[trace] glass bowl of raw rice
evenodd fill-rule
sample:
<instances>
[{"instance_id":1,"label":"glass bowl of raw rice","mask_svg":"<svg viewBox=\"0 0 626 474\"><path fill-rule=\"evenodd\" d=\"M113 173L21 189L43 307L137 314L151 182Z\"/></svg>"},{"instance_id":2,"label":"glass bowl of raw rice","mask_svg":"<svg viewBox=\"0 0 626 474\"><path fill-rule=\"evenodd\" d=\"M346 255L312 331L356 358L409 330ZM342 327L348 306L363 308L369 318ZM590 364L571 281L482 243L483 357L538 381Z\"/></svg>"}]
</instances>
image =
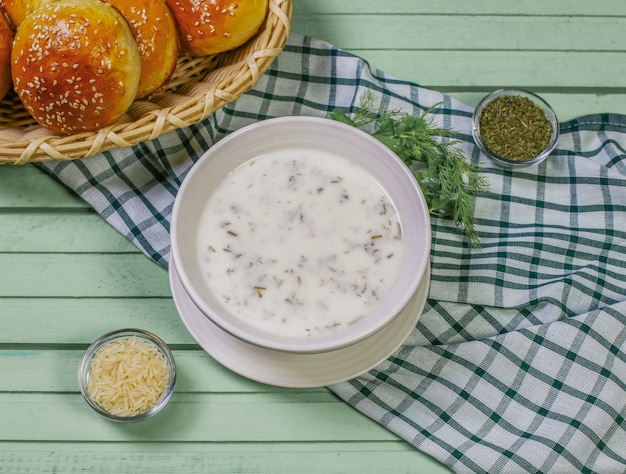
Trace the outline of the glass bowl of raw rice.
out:
<instances>
[{"instance_id":1,"label":"glass bowl of raw rice","mask_svg":"<svg viewBox=\"0 0 626 474\"><path fill-rule=\"evenodd\" d=\"M144 420L158 413L165 407L172 395L176 380L176 367L172 353L164 341L157 336L145 330L130 328L112 331L100 337L91 344L84 354L79 365L78 380L81 393L89 405L98 413L110 420L127 422Z\"/></svg>"}]
</instances>

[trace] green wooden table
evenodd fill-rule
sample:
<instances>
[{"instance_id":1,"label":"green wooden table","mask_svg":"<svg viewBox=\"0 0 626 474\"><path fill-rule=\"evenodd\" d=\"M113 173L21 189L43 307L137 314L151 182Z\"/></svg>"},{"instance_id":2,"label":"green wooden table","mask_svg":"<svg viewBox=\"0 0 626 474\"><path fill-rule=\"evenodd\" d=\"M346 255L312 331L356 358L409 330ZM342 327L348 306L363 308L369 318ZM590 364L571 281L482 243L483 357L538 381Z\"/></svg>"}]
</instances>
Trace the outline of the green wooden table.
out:
<instances>
[{"instance_id":1,"label":"green wooden table","mask_svg":"<svg viewBox=\"0 0 626 474\"><path fill-rule=\"evenodd\" d=\"M180 321L171 298L166 271L149 261L84 203L33 165L0 167L0 473L93 472L264 472L371 472L447 472L446 468L346 405L325 388L300 390L276 388L249 381L223 368L197 346ZM292 30L323 39L369 60L371 64L389 73L450 94L473 105L486 91L503 86L525 87L540 93L553 104L561 121L592 112L626 112L626 4L621 0L560 2L553 0L504 1L496 0L434 2L423 0L296 0ZM83 401L75 380L79 360L88 343L106 331L132 325L158 333L172 346L179 368L179 384L169 407L152 420L132 425L113 424L97 416Z\"/></svg>"}]
</instances>

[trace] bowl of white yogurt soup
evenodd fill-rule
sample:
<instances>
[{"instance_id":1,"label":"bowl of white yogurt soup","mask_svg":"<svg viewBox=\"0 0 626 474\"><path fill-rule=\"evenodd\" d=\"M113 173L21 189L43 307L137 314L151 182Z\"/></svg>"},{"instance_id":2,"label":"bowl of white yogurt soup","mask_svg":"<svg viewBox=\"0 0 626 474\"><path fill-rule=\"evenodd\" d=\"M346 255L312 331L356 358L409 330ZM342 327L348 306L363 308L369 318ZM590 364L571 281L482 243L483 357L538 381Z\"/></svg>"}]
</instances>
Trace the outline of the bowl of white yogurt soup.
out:
<instances>
[{"instance_id":1,"label":"bowl of white yogurt soup","mask_svg":"<svg viewBox=\"0 0 626 474\"><path fill-rule=\"evenodd\" d=\"M318 353L341 349L370 337L394 319L414 295L428 265L431 243L430 219L425 199L411 171L391 150L365 132L330 119L311 117L281 117L255 123L232 133L211 147L194 165L183 182L175 201L171 224L171 256L183 288L198 309L221 330L245 342L271 350L299 353Z\"/></svg>"}]
</instances>

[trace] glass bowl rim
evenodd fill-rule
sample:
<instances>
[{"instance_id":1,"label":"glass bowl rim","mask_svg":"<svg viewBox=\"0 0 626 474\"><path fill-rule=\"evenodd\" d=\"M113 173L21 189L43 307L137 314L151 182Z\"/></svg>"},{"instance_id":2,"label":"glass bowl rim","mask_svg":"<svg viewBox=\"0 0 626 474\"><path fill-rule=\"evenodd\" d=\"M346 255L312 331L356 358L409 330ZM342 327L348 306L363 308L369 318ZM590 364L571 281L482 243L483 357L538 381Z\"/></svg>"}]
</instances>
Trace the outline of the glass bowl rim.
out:
<instances>
[{"instance_id":1,"label":"glass bowl rim","mask_svg":"<svg viewBox=\"0 0 626 474\"><path fill-rule=\"evenodd\" d=\"M559 139L560 131L560 126L558 118L552 106L544 99L534 92L523 88L505 87L507 88L500 88L490 92L480 100L475 109L472 118L472 134L475 142L481 152L498 164L510 168L522 168L537 165L546 160L555 148ZM504 96L514 96L517 95L525 96L541 107L551 125L552 132L548 143L544 149L533 158L526 160L514 160L498 154L493 151L485 144L480 135L480 126L479 122L481 114L484 108L495 99Z\"/></svg>"},{"instance_id":2,"label":"glass bowl rim","mask_svg":"<svg viewBox=\"0 0 626 474\"><path fill-rule=\"evenodd\" d=\"M78 370L78 383L81 394L91 408L104 417L114 421L129 422L144 420L153 416L162 410L169 401L173 392L175 385L177 376L175 360L170 348L162 339L152 332L143 329L135 328L123 328L110 331L100 336L91 343L82 355ZM132 416L126 417L115 415L107 411L98 404L90 395L88 387L88 380L90 369L90 362L99 349L110 342L119 339L128 338L133 336L137 337L152 344L163 354L168 365L169 373L168 387L157 403L146 411Z\"/></svg>"}]
</instances>

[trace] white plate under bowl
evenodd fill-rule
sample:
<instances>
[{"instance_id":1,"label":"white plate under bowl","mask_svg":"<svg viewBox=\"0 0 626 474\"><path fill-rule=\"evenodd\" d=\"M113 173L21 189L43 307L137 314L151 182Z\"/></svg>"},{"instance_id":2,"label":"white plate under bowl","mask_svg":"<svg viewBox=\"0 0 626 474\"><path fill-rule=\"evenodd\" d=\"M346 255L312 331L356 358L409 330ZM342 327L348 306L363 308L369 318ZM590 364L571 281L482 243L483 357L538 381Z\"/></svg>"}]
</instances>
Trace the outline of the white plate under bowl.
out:
<instances>
[{"instance_id":1,"label":"white plate under bowl","mask_svg":"<svg viewBox=\"0 0 626 474\"><path fill-rule=\"evenodd\" d=\"M368 338L348 347L331 352L308 354L298 354L274 351L251 345L230 335L211 322L195 305L183 287L178 275L174 258L170 257L169 276L172 295L179 314L188 331L201 347L219 363L236 373L250 379L270 385L293 388L309 388L325 386L351 379L371 369L392 355L408 337L421 316L428 294L430 278L430 266L427 267L416 292L403 311L392 321L378 332Z\"/></svg>"}]
</instances>

